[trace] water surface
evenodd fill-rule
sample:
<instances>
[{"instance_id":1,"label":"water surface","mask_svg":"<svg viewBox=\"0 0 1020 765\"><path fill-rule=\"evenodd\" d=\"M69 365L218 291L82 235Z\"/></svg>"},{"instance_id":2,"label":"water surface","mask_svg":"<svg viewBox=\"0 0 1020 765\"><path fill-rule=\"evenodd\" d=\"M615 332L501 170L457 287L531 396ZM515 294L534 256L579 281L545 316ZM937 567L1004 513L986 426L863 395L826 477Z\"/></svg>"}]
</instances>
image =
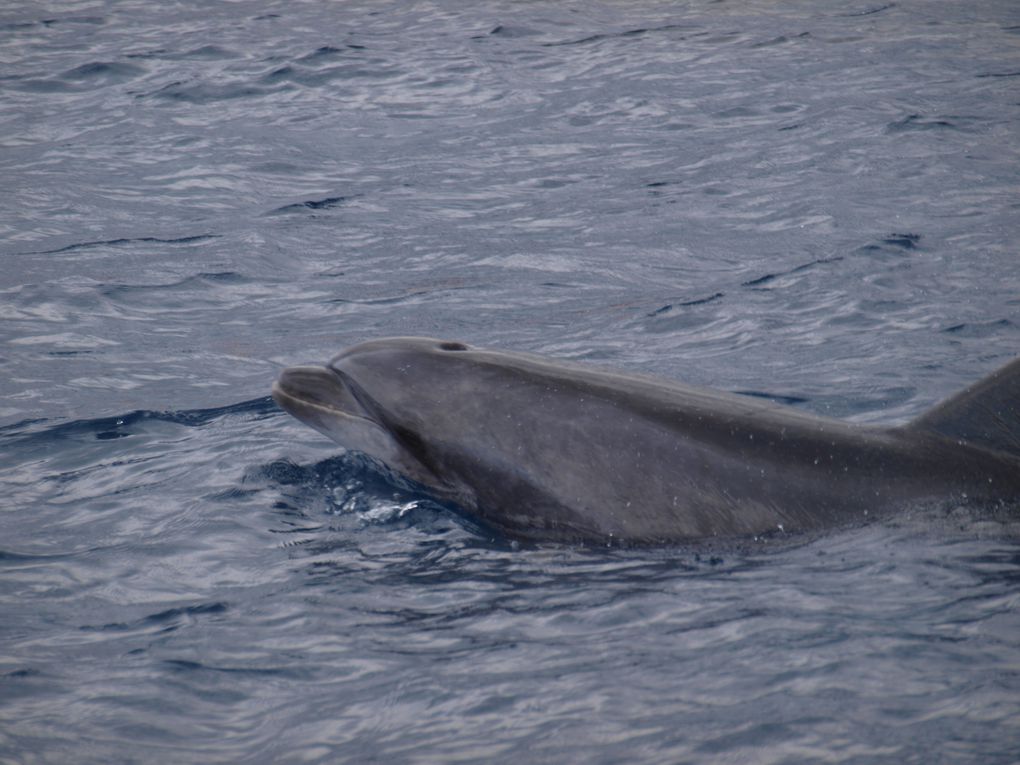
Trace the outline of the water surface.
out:
<instances>
[{"instance_id":1,"label":"water surface","mask_svg":"<svg viewBox=\"0 0 1020 765\"><path fill-rule=\"evenodd\" d=\"M346 345L375 336L421 333L599 363L782 400L808 411L867 422L903 422L1014 357L1020 347L1020 271L1017 267L1020 15L1013 2L702 2L214 4L81 1L8 4L0 13L0 258L0 762L908 762L1013 763L1020 748L1020 552L1016 508L942 508L788 547L715 556L688 549L634 550L517 547L480 529L288 418L268 400L268 386L283 364L323 361Z\"/></svg>"}]
</instances>

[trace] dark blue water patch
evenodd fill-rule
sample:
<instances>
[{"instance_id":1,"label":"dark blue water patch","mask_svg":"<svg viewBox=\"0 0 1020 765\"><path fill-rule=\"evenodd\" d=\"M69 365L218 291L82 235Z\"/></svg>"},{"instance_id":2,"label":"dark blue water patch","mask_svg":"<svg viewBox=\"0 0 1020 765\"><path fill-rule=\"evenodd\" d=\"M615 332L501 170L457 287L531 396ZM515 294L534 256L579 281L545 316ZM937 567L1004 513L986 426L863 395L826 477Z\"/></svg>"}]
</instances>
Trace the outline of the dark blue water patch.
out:
<instances>
[{"instance_id":1,"label":"dark blue water patch","mask_svg":"<svg viewBox=\"0 0 1020 765\"><path fill-rule=\"evenodd\" d=\"M342 56L345 52L343 49L327 45L318 48L314 51L299 58L298 60L304 62L314 62L322 60L333 60Z\"/></svg>"},{"instance_id":2,"label":"dark blue water patch","mask_svg":"<svg viewBox=\"0 0 1020 765\"><path fill-rule=\"evenodd\" d=\"M484 39L487 37L494 37L512 39L529 37L541 34L537 29L517 25L503 24L499 24L483 35L475 35L470 38L476 40Z\"/></svg>"},{"instance_id":3,"label":"dark blue water patch","mask_svg":"<svg viewBox=\"0 0 1020 765\"><path fill-rule=\"evenodd\" d=\"M558 189L567 187L579 183L580 181L576 179L545 178L538 181L535 185L541 189Z\"/></svg>"},{"instance_id":4,"label":"dark blue water patch","mask_svg":"<svg viewBox=\"0 0 1020 765\"><path fill-rule=\"evenodd\" d=\"M834 257L820 258L784 271L766 274L756 278L742 282L741 286L757 289L762 288L777 279L810 270L818 266L841 262L844 256L832 256Z\"/></svg>"},{"instance_id":5,"label":"dark blue water patch","mask_svg":"<svg viewBox=\"0 0 1020 765\"><path fill-rule=\"evenodd\" d=\"M974 75L978 78L1008 78L1020 76L1020 69L1015 71L995 72L978 73L980 74Z\"/></svg>"},{"instance_id":6,"label":"dark blue water patch","mask_svg":"<svg viewBox=\"0 0 1020 765\"><path fill-rule=\"evenodd\" d=\"M34 668L21 668L19 669L10 671L0 675L0 678L7 679L22 679L42 676L43 673Z\"/></svg>"},{"instance_id":7,"label":"dark blue water patch","mask_svg":"<svg viewBox=\"0 0 1020 765\"><path fill-rule=\"evenodd\" d=\"M916 386L899 386L895 386L869 388L866 392L852 397L846 395L826 394L815 395L809 398L812 412L839 419L862 415L871 412L880 413L896 407L900 407L908 403L916 396L917 390Z\"/></svg>"},{"instance_id":8,"label":"dark blue water patch","mask_svg":"<svg viewBox=\"0 0 1020 765\"><path fill-rule=\"evenodd\" d=\"M70 93L75 91L76 89L73 85L58 79L41 79L33 77L17 76L6 78L6 80L13 89L33 93L45 94L56 93Z\"/></svg>"},{"instance_id":9,"label":"dark blue water patch","mask_svg":"<svg viewBox=\"0 0 1020 765\"><path fill-rule=\"evenodd\" d=\"M630 29L616 32L594 34L578 39L545 43L542 47L556 47L584 45L604 40L621 39L633 39L642 37L650 34L670 32L678 30L689 31L698 28L690 24L681 24L673 23L654 27ZM685 38L679 37L680 41Z\"/></svg>"},{"instance_id":10,"label":"dark blue water patch","mask_svg":"<svg viewBox=\"0 0 1020 765\"><path fill-rule=\"evenodd\" d=\"M320 199L313 199L295 203L288 204L274 209L264 214L271 215L285 214L299 212L327 210L340 207L349 202L354 197L348 196L333 196Z\"/></svg>"},{"instance_id":11,"label":"dark blue water patch","mask_svg":"<svg viewBox=\"0 0 1020 765\"><path fill-rule=\"evenodd\" d=\"M161 632L172 632L202 616L227 614L229 606L221 601L190 606L177 607L163 610L153 614L147 615L130 622L113 622L100 625L84 625L78 628L82 631L109 632L133 632L137 631L148 632L156 631Z\"/></svg>"},{"instance_id":12,"label":"dark blue water patch","mask_svg":"<svg viewBox=\"0 0 1020 765\"><path fill-rule=\"evenodd\" d=\"M693 307L708 304L722 299L726 294L722 292L718 292L709 296L680 302L667 304L647 314L648 317L653 317L673 312L678 308L682 308Z\"/></svg>"},{"instance_id":13,"label":"dark blue water patch","mask_svg":"<svg viewBox=\"0 0 1020 765\"><path fill-rule=\"evenodd\" d=\"M791 406L804 405L812 400L805 397L786 394L780 394L756 390L740 389L733 392L738 394L768 400L780 404Z\"/></svg>"},{"instance_id":14,"label":"dark blue water patch","mask_svg":"<svg viewBox=\"0 0 1020 765\"><path fill-rule=\"evenodd\" d=\"M0 438L22 435L34 429L33 426L46 424L49 420L46 418L31 418L2 426L0 426Z\"/></svg>"},{"instance_id":15,"label":"dark blue water patch","mask_svg":"<svg viewBox=\"0 0 1020 765\"><path fill-rule=\"evenodd\" d=\"M271 533L291 534L318 530L325 516L331 517L351 534L367 525L384 526L391 530L413 527L420 532L442 538L453 532L470 534L503 549L515 543L498 535L475 518L453 505L436 499L427 488L412 481L372 457L356 451L347 452L309 464L299 464L286 459L247 469L241 483L277 492L278 497L273 506L278 513L283 528L270 528ZM336 540L305 539L300 544L322 551L321 544L332 545Z\"/></svg>"},{"instance_id":16,"label":"dark blue water patch","mask_svg":"<svg viewBox=\"0 0 1020 765\"><path fill-rule=\"evenodd\" d=\"M305 75L309 75L320 67L326 66L342 61L355 61L363 59L365 46L354 43L346 43L342 48L331 45L325 45L293 60L303 65L297 70ZM323 70L330 74L330 79L340 78L358 70L345 67L331 67Z\"/></svg>"},{"instance_id":17,"label":"dark blue water patch","mask_svg":"<svg viewBox=\"0 0 1020 765\"><path fill-rule=\"evenodd\" d=\"M758 117L761 113L757 108L740 106L742 107L735 107L712 113L713 117L719 119L738 119L748 117Z\"/></svg>"},{"instance_id":18,"label":"dark blue water patch","mask_svg":"<svg viewBox=\"0 0 1020 765\"><path fill-rule=\"evenodd\" d=\"M887 253L901 253L905 251L914 251L920 249L921 234L911 233L892 233L877 242L859 247L855 252L868 254Z\"/></svg>"},{"instance_id":19,"label":"dark blue water patch","mask_svg":"<svg viewBox=\"0 0 1020 765\"><path fill-rule=\"evenodd\" d=\"M63 73L62 77L66 79L98 82L103 85L120 83L133 79L146 73L146 69L135 65L117 62L97 61L80 65Z\"/></svg>"},{"instance_id":20,"label":"dark blue water patch","mask_svg":"<svg viewBox=\"0 0 1020 765\"><path fill-rule=\"evenodd\" d=\"M921 238L920 235L912 233L895 233L883 239L883 244L894 246L906 250L913 250L917 248Z\"/></svg>"},{"instance_id":21,"label":"dark blue water patch","mask_svg":"<svg viewBox=\"0 0 1020 765\"><path fill-rule=\"evenodd\" d=\"M16 669L0 674L0 689L5 705L9 705L21 699L29 699L36 696L40 682L52 678L52 673L44 672L37 668L29 666Z\"/></svg>"},{"instance_id":22,"label":"dark blue water patch","mask_svg":"<svg viewBox=\"0 0 1020 765\"><path fill-rule=\"evenodd\" d=\"M251 280L243 274L233 271L221 271L217 272L201 272L172 285L173 286L179 286L196 282L233 285L245 284L250 283Z\"/></svg>"},{"instance_id":23,"label":"dark blue water patch","mask_svg":"<svg viewBox=\"0 0 1020 765\"><path fill-rule=\"evenodd\" d=\"M278 487L314 487L317 491L327 487L346 486L348 491L357 491L365 495L389 497L400 502L406 502L427 497L427 492L375 459L357 451L347 451L341 454L310 464L303 465L284 459L248 469L241 480L245 484L268 484Z\"/></svg>"},{"instance_id":24,"label":"dark blue water patch","mask_svg":"<svg viewBox=\"0 0 1020 765\"><path fill-rule=\"evenodd\" d=\"M146 60L151 59L158 59L168 61L209 61L232 60L243 57L243 53L215 44L210 44L182 51L178 50L169 50L165 48L157 48L144 51L136 51L124 54L125 58Z\"/></svg>"},{"instance_id":25,"label":"dark blue water patch","mask_svg":"<svg viewBox=\"0 0 1020 765\"><path fill-rule=\"evenodd\" d=\"M278 460L260 467L253 473L249 472L245 477L245 481L255 480L259 481L264 480L283 486L302 485L314 481L319 482L322 471L314 466L303 466L288 460Z\"/></svg>"},{"instance_id":26,"label":"dark blue water patch","mask_svg":"<svg viewBox=\"0 0 1020 765\"><path fill-rule=\"evenodd\" d=\"M165 422L186 427L201 427L224 417L240 416L259 418L277 415L280 410L269 395L235 404L207 409L172 411L138 410L123 415L59 423L43 428L37 427L48 423L47 419L34 419L0 427L0 445L13 449L65 440L107 440L128 437L147 422Z\"/></svg>"},{"instance_id":27,"label":"dark blue water patch","mask_svg":"<svg viewBox=\"0 0 1020 765\"><path fill-rule=\"evenodd\" d=\"M360 298L340 297L323 300L321 304L330 305L354 304L359 305L394 305L403 304L425 296L440 295L453 291L469 289L479 291L485 288L485 284L440 284L422 288L412 289L398 295L386 295L374 297L364 297ZM336 275L330 272L329 276Z\"/></svg>"},{"instance_id":28,"label":"dark blue water patch","mask_svg":"<svg viewBox=\"0 0 1020 765\"><path fill-rule=\"evenodd\" d=\"M63 18L52 18L40 20L40 24L46 27L52 27L60 25L69 24L102 25L106 23L105 18L98 16L71 16Z\"/></svg>"},{"instance_id":29,"label":"dark blue water patch","mask_svg":"<svg viewBox=\"0 0 1020 765\"><path fill-rule=\"evenodd\" d=\"M186 59L209 60L231 60L241 57L242 53L217 45L204 45L181 54L179 58Z\"/></svg>"},{"instance_id":30,"label":"dark blue water patch","mask_svg":"<svg viewBox=\"0 0 1020 765\"><path fill-rule=\"evenodd\" d=\"M694 750L713 759L719 758L729 752L750 751L758 749L772 748L781 749L786 742L800 737L819 726L825 724L829 718L821 715L803 715L790 723L765 723L753 724L731 734L717 737L698 745ZM753 618L758 615L747 614L739 618Z\"/></svg>"},{"instance_id":31,"label":"dark blue water patch","mask_svg":"<svg viewBox=\"0 0 1020 765\"><path fill-rule=\"evenodd\" d=\"M784 35L780 35L765 41L752 44L751 47L755 49L769 47L785 44L810 37L810 32L802 32L802 33L790 36Z\"/></svg>"},{"instance_id":32,"label":"dark blue water patch","mask_svg":"<svg viewBox=\"0 0 1020 765\"><path fill-rule=\"evenodd\" d=\"M63 554L34 554L18 553L4 550L0 550L0 565L9 564L32 564L64 559L70 556Z\"/></svg>"},{"instance_id":33,"label":"dark blue water patch","mask_svg":"<svg viewBox=\"0 0 1020 765\"><path fill-rule=\"evenodd\" d=\"M967 123L973 122L975 118L971 117L937 117L929 118L919 114L911 114L901 119L890 123L885 127L888 133L898 133L912 131L951 130L965 131L969 129Z\"/></svg>"},{"instance_id":34,"label":"dark blue water patch","mask_svg":"<svg viewBox=\"0 0 1020 765\"><path fill-rule=\"evenodd\" d=\"M398 76L397 72L388 68L369 68L362 64L354 65L348 64L319 69L292 64L288 64L276 68L261 77L260 81L268 85L273 86L283 83L289 88L294 86L312 88L318 88L338 80L383 80Z\"/></svg>"},{"instance_id":35,"label":"dark blue water patch","mask_svg":"<svg viewBox=\"0 0 1020 765\"><path fill-rule=\"evenodd\" d=\"M239 99L256 99L293 90L294 86L289 83L282 83L273 87L264 87L252 85L247 80L238 80L234 82L212 82L175 80L153 91L133 94L139 99L153 99L175 103L184 103L203 105Z\"/></svg>"},{"instance_id":36,"label":"dark blue water patch","mask_svg":"<svg viewBox=\"0 0 1020 765\"><path fill-rule=\"evenodd\" d=\"M139 243L168 244L174 245L181 244L190 244L218 238L221 235L211 234L199 234L170 238L148 237L121 238L106 240L98 240L74 243L56 249L24 252L20 254L35 255L55 254L98 247L117 246Z\"/></svg>"},{"instance_id":37,"label":"dark blue water patch","mask_svg":"<svg viewBox=\"0 0 1020 765\"><path fill-rule=\"evenodd\" d=\"M577 284L557 281L547 281L539 284L540 287L552 289L575 289L579 286Z\"/></svg>"},{"instance_id":38,"label":"dark blue water patch","mask_svg":"<svg viewBox=\"0 0 1020 765\"><path fill-rule=\"evenodd\" d=\"M233 271L222 272L203 272L186 277L178 281L165 284L104 284L99 287L100 294L113 300L123 301L127 298L142 298L148 300L152 299L151 292L182 292L187 293L193 297L195 291L212 288L231 287L251 283L250 279L244 275Z\"/></svg>"},{"instance_id":39,"label":"dark blue water patch","mask_svg":"<svg viewBox=\"0 0 1020 765\"><path fill-rule=\"evenodd\" d=\"M145 74L147 70L141 67L126 63L103 61L96 61L80 65L66 71L56 77L34 77L23 75L12 76L1 78L14 88L23 91L44 93L55 92L79 92L95 87L103 87L122 84Z\"/></svg>"},{"instance_id":40,"label":"dark blue water patch","mask_svg":"<svg viewBox=\"0 0 1020 765\"><path fill-rule=\"evenodd\" d=\"M1016 324L1008 319L1003 319L984 322L960 323L941 329L943 333L970 338L978 338L991 337L1016 328Z\"/></svg>"},{"instance_id":41,"label":"dark blue water patch","mask_svg":"<svg viewBox=\"0 0 1020 765\"><path fill-rule=\"evenodd\" d=\"M643 316L637 323L641 325L645 331L655 334L665 334L691 332L695 332L714 321L714 316L709 313L695 309L691 310L679 310L674 308L657 314Z\"/></svg>"},{"instance_id":42,"label":"dark blue water patch","mask_svg":"<svg viewBox=\"0 0 1020 765\"><path fill-rule=\"evenodd\" d=\"M262 82L272 83L282 81L289 81L313 87L329 83L338 79L353 79L365 77L388 77L397 74L388 70L393 66L377 57L372 62L388 68L365 69L364 45L347 44L342 48L324 46L311 53L296 58L290 63L279 66L262 76Z\"/></svg>"},{"instance_id":43,"label":"dark blue water patch","mask_svg":"<svg viewBox=\"0 0 1020 765\"><path fill-rule=\"evenodd\" d=\"M238 666L216 665L210 663L184 659L166 659L161 662L162 666L175 673L247 676L256 679L271 677L302 681L310 681L316 676L315 667L275 666ZM226 690L217 682L216 688L209 691L225 700L240 700L247 697Z\"/></svg>"},{"instance_id":44,"label":"dark blue water patch","mask_svg":"<svg viewBox=\"0 0 1020 765\"><path fill-rule=\"evenodd\" d=\"M304 84L313 84L316 80L323 81L321 75L303 71L291 65L287 65L277 68L260 77L261 81L270 84L282 81L298 82Z\"/></svg>"},{"instance_id":45,"label":"dark blue water patch","mask_svg":"<svg viewBox=\"0 0 1020 765\"><path fill-rule=\"evenodd\" d=\"M214 502L236 502L240 500L247 500L260 492L256 489L244 489L236 487L206 495L205 499Z\"/></svg>"}]
</instances>

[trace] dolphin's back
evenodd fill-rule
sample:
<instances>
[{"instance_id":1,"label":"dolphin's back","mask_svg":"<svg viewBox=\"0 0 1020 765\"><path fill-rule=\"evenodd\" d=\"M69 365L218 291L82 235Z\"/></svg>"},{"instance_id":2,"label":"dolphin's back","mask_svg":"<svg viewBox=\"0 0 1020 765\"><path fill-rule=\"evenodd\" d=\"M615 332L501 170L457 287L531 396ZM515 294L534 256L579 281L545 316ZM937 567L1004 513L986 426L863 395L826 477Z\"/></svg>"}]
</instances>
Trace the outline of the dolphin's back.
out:
<instances>
[{"instance_id":1,"label":"dolphin's back","mask_svg":"<svg viewBox=\"0 0 1020 765\"><path fill-rule=\"evenodd\" d=\"M416 457L435 473L472 487L457 502L491 525L512 536L541 540L592 541L615 539L641 544L759 535L773 531L804 532L868 520L890 510L921 502L1020 494L1020 461L1011 455L924 427L889 428L865 427L813 415L754 398L520 354L478 350L457 354L464 364L455 369L434 356L404 357L398 366L414 371L416 401L422 402L422 387L433 391L430 403L421 409L440 411L414 449ZM965 411L955 419L966 422Z\"/></svg>"}]
</instances>

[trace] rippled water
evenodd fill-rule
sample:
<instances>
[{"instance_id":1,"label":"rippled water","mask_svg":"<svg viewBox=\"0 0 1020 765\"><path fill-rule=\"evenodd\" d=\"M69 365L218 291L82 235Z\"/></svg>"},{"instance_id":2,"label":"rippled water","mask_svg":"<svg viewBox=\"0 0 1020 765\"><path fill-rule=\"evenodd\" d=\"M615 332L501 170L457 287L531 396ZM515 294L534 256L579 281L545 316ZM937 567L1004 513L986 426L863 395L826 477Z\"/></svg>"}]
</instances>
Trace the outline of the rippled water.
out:
<instances>
[{"instance_id":1,"label":"rippled water","mask_svg":"<svg viewBox=\"0 0 1020 765\"><path fill-rule=\"evenodd\" d=\"M486 533L286 417L265 395L281 365L324 360L345 345L377 335L426 334L574 358L777 398L808 410L873 422L901 422L1015 356L1020 346L1020 270L1017 266L1020 14L1014 2L473 3L83 2L10 3L0 10L0 319L0 762L1015 762L1020 746L1020 548L1016 508L917 515L784 549L716 557L689 550L520 549Z\"/></svg>"}]
</instances>

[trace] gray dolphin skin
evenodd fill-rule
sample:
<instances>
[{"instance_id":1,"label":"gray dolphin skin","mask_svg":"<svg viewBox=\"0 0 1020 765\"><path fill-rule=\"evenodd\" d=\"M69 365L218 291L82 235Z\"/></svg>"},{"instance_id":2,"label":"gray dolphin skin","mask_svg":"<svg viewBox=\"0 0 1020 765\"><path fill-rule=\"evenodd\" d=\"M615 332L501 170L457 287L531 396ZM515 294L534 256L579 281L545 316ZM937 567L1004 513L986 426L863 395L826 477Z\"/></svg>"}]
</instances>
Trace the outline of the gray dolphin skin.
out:
<instances>
[{"instance_id":1,"label":"gray dolphin skin","mask_svg":"<svg viewBox=\"0 0 1020 765\"><path fill-rule=\"evenodd\" d=\"M1008 365L903 427L866 427L810 415L752 397L719 392L522 353L478 349L461 343L425 338L388 338L362 343L340 353L324 367L286 368L273 387L273 398L286 411L349 449L366 452L510 539L591 544L670 544L802 533L862 523L900 509L931 502L1006 502L1020 510L1020 359Z\"/></svg>"}]
</instances>

